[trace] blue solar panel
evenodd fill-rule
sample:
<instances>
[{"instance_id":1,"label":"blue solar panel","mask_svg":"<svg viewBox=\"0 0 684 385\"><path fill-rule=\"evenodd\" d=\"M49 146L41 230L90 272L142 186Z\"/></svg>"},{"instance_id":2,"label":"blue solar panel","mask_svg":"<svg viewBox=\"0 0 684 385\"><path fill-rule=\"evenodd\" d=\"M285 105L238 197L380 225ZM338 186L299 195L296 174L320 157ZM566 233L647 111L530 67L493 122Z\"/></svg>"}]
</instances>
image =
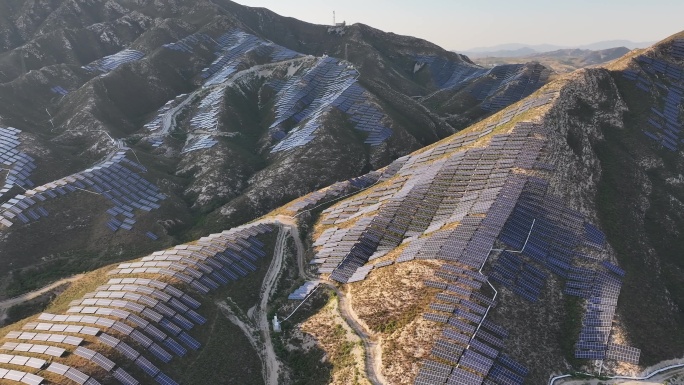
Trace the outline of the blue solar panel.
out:
<instances>
[{"instance_id":1,"label":"blue solar panel","mask_svg":"<svg viewBox=\"0 0 684 385\"><path fill-rule=\"evenodd\" d=\"M171 355L158 345L154 342L148 349L155 357L164 362L167 363L171 361L172 357Z\"/></svg>"},{"instance_id":2,"label":"blue solar panel","mask_svg":"<svg viewBox=\"0 0 684 385\"><path fill-rule=\"evenodd\" d=\"M489 374L489 378L501 384L510 385L522 385L524 381L524 377L519 375L508 369L500 365L496 364L492 368Z\"/></svg>"},{"instance_id":3,"label":"blue solar panel","mask_svg":"<svg viewBox=\"0 0 684 385\"><path fill-rule=\"evenodd\" d=\"M612 272L621 277L624 277L625 273L625 271L617 266L607 261L603 261L602 264L603 266Z\"/></svg>"},{"instance_id":4,"label":"blue solar panel","mask_svg":"<svg viewBox=\"0 0 684 385\"><path fill-rule=\"evenodd\" d=\"M185 332L182 332L178 337L179 340L190 349L197 350L201 347L201 344Z\"/></svg>"},{"instance_id":5,"label":"blue solar panel","mask_svg":"<svg viewBox=\"0 0 684 385\"><path fill-rule=\"evenodd\" d=\"M172 321L178 325L180 325L183 329L187 330L191 330L194 326L194 324L180 314L177 314L172 317Z\"/></svg>"},{"instance_id":6,"label":"blue solar panel","mask_svg":"<svg viewBox=\"0 0 684 385\"><path fill-rule=\"evenodd\" d=\"M576 350L575 353L575 358L582 359L598 360L602 360L606 358L605 357L606 352L604 351L588 351Z\"/></svg>"},{"instance_id":7,"label":"blue solar panel","mask_svg":"<svg viewBox=\"0 0 684 385\"><path fill-rule=\"evenodd\" d=\"M165 346L175 354L178 356L182 357L183 356L187 353L187 349L184 348L178 343L170 337L169 337L163 342Z\"/></svg>"},{"instance_id":8,"label":"blue solar panel","mask_svg":"<svg viewBox=\"0 0 684 385\"><path fill-rule=\"evenodd\" d=\"M135 364L141 368L145 373L153 377L158 373L159 373L159 369L147 359L141 356L135 360Z\"/></svg>"},{"instance_id":9,"label":"blue solar panel","mask_svg":"<svg viewBox=\"0 0 684 385\"><path fill-rule=\"evenodd\" d=\"M155 381L161 385L177 385L179 384L165 374L164 373L160 373L155 377Z\"/></svg>"},{"instance_id":10,"label":"blue solar panel","mask_svg":"<svg viewBox=\"0 0 684 385\"><path fill-rule=\"evenodd\" d=\"M170 321L168 319L164 318L164 319L160 320L159 325L161 326L173 335L179 335L182 330L181 328L174 324Z\"/></svg>"},{"instance_id":11,"label":"blue solar panel","mask_svg":"<svg viewBox=\"0 0 684 385\"><path fill-rule=\"evenodd\" d=\"M206 322L206 318L205 318L194 311L190 310L185 314L185 315L198 325L202 325Z\"/></svg>"}]
</instances>

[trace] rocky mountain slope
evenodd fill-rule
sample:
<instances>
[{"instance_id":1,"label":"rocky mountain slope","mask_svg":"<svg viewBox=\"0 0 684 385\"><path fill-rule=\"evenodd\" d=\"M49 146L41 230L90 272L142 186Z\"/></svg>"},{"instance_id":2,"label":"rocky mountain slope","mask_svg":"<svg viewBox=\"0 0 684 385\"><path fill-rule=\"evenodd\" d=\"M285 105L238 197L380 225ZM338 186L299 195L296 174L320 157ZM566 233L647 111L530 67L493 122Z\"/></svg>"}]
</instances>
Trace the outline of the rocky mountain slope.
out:
<instances>
[{"instance_id":1,"label":"rocky mountain slope","mask_svg":"<svg viewBox=\"0 0 684 385\"><path fill-rule=\"evenodd\" d=\"M367 173L427 144L432 143L538 89L547 79L542 68L523 65L501 71L480 68L465 58L418 39L388 34L363 25L335 28L313 25L226 1L83 1L4 2L0 25L0 122L7 145L5 165L12 169L1 195L5 217L0 245L0 289L6 297L37 287L55 278L87 270L247 222L295 198L328 185ZM436 92L450 101L448 113L419 100Z\"/></svg>"},{"instance_id":2,"label":"rocky mountain slope","mask_svg":"<svg viewBox=\"0 0 684 385\"><path fill-rule=\"evenodd\" d=\"M5 51L0 57L7 81L0 85L1 151L6 177L2 189L0 270L5 296L21 293L74 272L90 271L34 315L0 329L0 383L89 384L409 384L542 384L554 374L573 372L633 375L656 363L681 357L683 348L680 230L682 226L681 139L684 87L684 32L602 67L579 70L548 82L549 70L537 64L484 69L420 40L387 34L362 25L339 27L314 26L229 2L51 1L4 3ZM102 30L115 47L83 60L68 49L61 55L40 39L88 34Z\"/></svg>"}]
</instances>

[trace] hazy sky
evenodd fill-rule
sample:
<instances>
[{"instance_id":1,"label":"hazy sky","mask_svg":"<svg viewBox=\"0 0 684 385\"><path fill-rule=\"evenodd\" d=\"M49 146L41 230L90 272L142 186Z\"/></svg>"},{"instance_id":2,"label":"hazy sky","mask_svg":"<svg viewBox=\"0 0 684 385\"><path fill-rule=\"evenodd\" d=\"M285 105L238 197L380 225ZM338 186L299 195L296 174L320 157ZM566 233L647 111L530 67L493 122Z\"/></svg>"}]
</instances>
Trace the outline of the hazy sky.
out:
<instances>
[{"instance_id":1,"label":"hazy sky","mask_svg":"<svg viewBox=\"0 0 684 385\"><path fill-rule=\"evenodd\" d=\"M599 41L623 39L639 42L660 40L684 29L684 0L474 0L236 0L239 4L268 8L279 14L318 24L331 24L333 9L337 14L338 22L345 20L350 24L360 22L388 32L419 37L435 43L446 49L464 50L475 47L510 43L571 45L581 45Z\"/></svg>"}]
</instances>

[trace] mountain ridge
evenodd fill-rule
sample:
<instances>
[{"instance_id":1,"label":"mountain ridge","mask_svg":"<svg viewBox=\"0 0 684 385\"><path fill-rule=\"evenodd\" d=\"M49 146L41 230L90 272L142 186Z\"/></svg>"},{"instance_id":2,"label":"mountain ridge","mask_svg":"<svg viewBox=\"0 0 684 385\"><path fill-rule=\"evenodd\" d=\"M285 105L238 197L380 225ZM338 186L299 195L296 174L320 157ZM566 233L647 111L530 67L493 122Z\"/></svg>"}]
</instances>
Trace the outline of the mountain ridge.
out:
<instances>
[{"instance_id":1,"label":"mountain ridge","mask_svg":"<svg viewBox=\"0 0 684 385\"><path fill-rule=\"evenodd\" d=\"M535 53L543 53L560 50L567 49L600 50L608 49L623 46L630 49L646 48L655 43L655 41L641 42L635 42L627 40L608 40L588 44L574 45L564 45L542 44L533 45L516 43L502 44L484 47L479 47L458 51L478 58L490 56L495 57L514 57L527 55Z\"/></svg>"},{"instance_id":2,"label":"mountain ridge","mask_svg":"<svg viewBox=\"0 0 684 385\"><path fill-rule=\"evenodd\" d=\"M680 226L684 218L681 170L684 32L608 64L557 76L541 64L504 65L489 70L420 40L383 33L366 26L334 27L316 26L222 1L227 13L212 2L129 2L142 13L190 17L155 22L128 46L119 46L103 57L77 64L56 63L46 52L46 65L24 74L13 49L0 55L0 63L19 75L0 86L2 153L9 169L2 195L0 258L5 296L22 293L63 275L92 270L37 314L1 329L3 358L0 365L26 381L62 384L76 378L85 383L347 384L372 382L440 384L464 381L501 384L545 383L552 373L573 371L636 374L649 365L679 356L683 345ZM41 25L58 25L67 10L101 15L90 1L65 3ZM281 321L279 334L270 331L275 314ZM39 50L29 66L41 66ZM347 51L349 60L334 57Z\"/></svg>"}]
</instances>

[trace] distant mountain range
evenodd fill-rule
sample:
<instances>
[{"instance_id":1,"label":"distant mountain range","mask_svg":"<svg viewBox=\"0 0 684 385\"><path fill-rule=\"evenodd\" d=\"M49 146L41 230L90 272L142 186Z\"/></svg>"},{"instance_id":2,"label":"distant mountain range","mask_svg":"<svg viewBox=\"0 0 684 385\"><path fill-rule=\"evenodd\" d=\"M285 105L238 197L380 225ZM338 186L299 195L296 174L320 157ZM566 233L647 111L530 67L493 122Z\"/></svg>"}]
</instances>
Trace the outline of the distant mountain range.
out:
<instances>
[{"instance_id":1,"label":"distant mountain range","mask_svg":"<svg viewBox=\"0 0 684 385\"><path fill-rule=\"evenodd\" d=\"M535 52L531 54L519 56L498 57L490 56L473 58L474 63L488 67L505 64L518 64L532 62L537 62L548 68L552 69L558 73L564 73L571 72L578 69L611 61L617 59L630 52L630 49L625 47L617 47L601 50L575 49L564 49L541 53Z\"/></svg>"},{"instance_id":2,"label":"distant mountain range","mask_svg":"<svg viewBox=\"0 0 684 385\"><path fill-rule=\"evenodd\" d=\"M601 50L617 47L625 47L630 49L643 48L648 47L655 42L634 42L627 40L611 40L609 41L603 41L590 44L575 46L562 46L547 44L534 45L515 43L503 44L486 47L478 47L467 50L457 52L464 54L472 58L493 57L519 57L531 55L537 53L542 53L566 49Z\"/></svg>"}]
</instances>

